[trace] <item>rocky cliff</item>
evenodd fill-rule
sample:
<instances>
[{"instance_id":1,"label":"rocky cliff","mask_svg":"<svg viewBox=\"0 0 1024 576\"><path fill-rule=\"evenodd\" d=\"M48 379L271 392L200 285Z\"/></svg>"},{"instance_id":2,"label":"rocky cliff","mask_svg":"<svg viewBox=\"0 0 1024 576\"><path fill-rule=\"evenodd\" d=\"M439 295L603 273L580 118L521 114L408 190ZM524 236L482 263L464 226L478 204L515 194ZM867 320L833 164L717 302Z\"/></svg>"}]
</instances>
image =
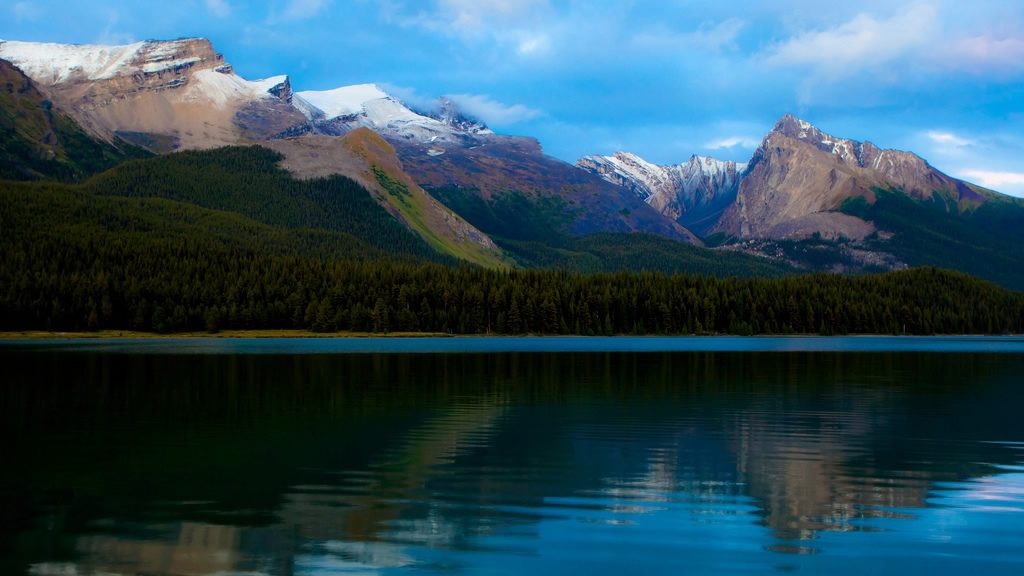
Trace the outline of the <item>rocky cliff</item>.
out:
<instances>
[{"instance_id":1,"label":"rocky cliff","mask_svg":"<svg viewBox=\"0 0 1024 576\"><path fill-rule=\"evenodd\" d=\"M588 156L578 161L576 167L600 175L604 180L626 188L664 215L680 223L699 234L704 234L716 223L723 210L733 201L746 168L745 164L694 155L689 161L681 164L664 166L652 164L631 153L619 152L611 156Z\"/></svg>"},{"instance_id":2,"label":"rocky cliff","mask_svg":"<svg viewBox=\"0 0 1024 576\"><path fill-rule=\"evenodd\" d=\"M171 41L146 41L123 46L49 44L7 41L0 43L0 57L11 61L33 79L54 103L95 135L109 140L116 135L157 150L177 147L206 148L249 140L260 140L305 120L291 105L292 95L289 80L284 76L253 82L240 78L206 39L180 39Z\"/></svg>"},{"instance_id":3,"label":"rocky cliff","mask_svg":"<svg viewBox=\"0 0 1024 576\"><path fill-rule=\"evenodd\" d=\"M743 238L800 238L817 233L825 237L862 237L873 232L873 227L848 216L833 212L848 198L860 196L873 203L875 189L900 191L917 199L929 199L938 194L960 207L984 202L984 198L962 182L940 172L912 153L894 150L882 150L872 144L834 137L824 133L808 123L788 115L780 119L764 139L750 160L747 174L741 181L735 202L724 213L712 230Z\"/></svg>"}]
</instances>

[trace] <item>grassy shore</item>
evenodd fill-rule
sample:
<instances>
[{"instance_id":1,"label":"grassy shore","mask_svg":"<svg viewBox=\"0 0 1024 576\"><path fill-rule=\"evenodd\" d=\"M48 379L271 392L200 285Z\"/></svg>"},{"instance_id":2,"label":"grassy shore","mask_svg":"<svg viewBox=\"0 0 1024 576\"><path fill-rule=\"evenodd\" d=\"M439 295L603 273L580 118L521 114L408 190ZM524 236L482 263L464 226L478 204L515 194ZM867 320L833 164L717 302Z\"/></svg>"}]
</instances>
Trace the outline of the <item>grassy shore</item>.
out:
<instances>
[{"instance_id":1,"label":"grassy shore","mask_svg":"<svg viewBox=\"0 0 1024 576\"><path fill-rule=\"evenodd\" d=\"M137 339L196 338L228 339L239 338L360 338L383 337L417 338L428 337L449 337L451 334L441 333L407 332L394 332L383 334L364 332L345 332L319 333L303 330L226 330L215 333L201 332L187 332L168 334L161 334L149 332L114 330L103 330L92 332L54 332L38 331L0 332L0 340L93 339L114 339L118 338Z\"/></svg>"}]
</instances>

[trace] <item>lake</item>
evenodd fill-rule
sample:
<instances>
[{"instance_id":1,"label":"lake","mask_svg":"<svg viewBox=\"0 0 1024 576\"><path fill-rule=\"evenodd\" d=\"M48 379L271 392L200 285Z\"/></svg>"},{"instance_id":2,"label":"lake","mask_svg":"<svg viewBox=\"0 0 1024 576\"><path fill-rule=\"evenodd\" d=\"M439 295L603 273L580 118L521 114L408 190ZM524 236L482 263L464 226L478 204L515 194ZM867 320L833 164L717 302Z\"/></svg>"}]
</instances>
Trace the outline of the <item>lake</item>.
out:
<instances>
[{"instance_id":1,"label":"lake","mask_svg":"<svg viewBox=\"0 0 1024 576\"><path fill-rule=\"evenodd\" d=\"M738 574L792 572L811 574L1024 574L1024 338L512 338L225 340L202 339L0 342L0 409L5 437L0 485L0 573L42 575L123 574L171 575L500 574Z\"/></svg>"}]
</instances>

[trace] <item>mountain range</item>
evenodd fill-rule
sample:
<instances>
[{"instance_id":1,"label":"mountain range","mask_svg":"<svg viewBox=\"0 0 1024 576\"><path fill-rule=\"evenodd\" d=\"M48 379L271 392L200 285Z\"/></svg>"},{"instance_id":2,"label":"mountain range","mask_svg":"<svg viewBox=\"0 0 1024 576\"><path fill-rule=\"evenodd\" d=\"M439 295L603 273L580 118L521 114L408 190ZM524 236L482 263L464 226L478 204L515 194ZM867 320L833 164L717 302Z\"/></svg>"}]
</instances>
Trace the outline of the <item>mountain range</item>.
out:
<instances>
[{"instance_id":1,"label":"mountain range","mask_svg":"<svg viewBox=\"0 0 1024 576\"><path fill-rule=\"evenodd\" d=\"M3 177L78 179L111 167L122 159L242 144L260 144L282 154L281 166L297 179L341 174L359 183L380 206L441 254L486 266L521 265L578 266L608 256L586 239L598 234L616 247L637 246L631 257L646 262L651 240L636 241L641 232L675 243L656 249L686 255L669 261L680 270L702 245L722 259L745 255L775 266L851 272L888 270L920 265L935 265L964 271L1019 289L1024 288L1024 202L945 175L914 154L831 136L788 114L772 127L746 164L695 156L677 165L658 166L628 152L583 157L574 165L546 155L536 139L497 134L444 98L416 111L373 83L322 91L295 91L286 75L253 81L242 79L206 39L193 38L115 46L52 44L0 41L0 133L3 137ZM90 151L68 153L63 143L74 141Z\"/></svg>"}]
</instances>

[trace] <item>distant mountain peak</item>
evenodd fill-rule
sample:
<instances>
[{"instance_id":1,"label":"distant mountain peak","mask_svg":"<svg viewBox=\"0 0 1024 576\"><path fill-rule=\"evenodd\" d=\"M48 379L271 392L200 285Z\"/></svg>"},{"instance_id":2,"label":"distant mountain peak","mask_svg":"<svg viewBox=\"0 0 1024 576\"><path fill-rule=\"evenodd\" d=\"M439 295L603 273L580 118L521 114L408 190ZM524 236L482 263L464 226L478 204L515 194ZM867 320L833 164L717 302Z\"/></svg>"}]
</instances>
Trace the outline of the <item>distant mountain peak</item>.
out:
<instances>
[{"instance_id":1,"label":"distant mountain peak","mask_svg":"<svg viewBox=\"0 0 1024 576\"><path fill-rule=\"evenodd\" d=\"M734 197L747 165L729 161L723 161L707 156L693 155L684 163L664 166L653 164L630 152L617 152L610 156L591 155L577 161L577 167L599 175L607 181L624 187L666 216L699 233L705 232Z\"/></svg>"},{"instance_id":2,"label":"distant mountain peak","mask_svg":"<svg viewBox=\"0 0 1024 576\"><path fill-rule=\"evenodd\" d=\"M352 116L365 112L368 103L378 100L389 100L398 103L376 84L368 83L340 87L321 91L300 91L298 95L304 103L311 105L300 107L301 111L311 120L320 118L328 120L348 116Z\"/></svg>"},{"instance_id":3,"label":"distant mountain peak","mask_svg":"<svg viewBox=\"0 0 1024 576\"><path fill-rule=\"evenodd\" d=\"M17 65L29 76L45 85L55 85L72 82L110 80L120 77L130 77L140 74L144 76L158 76L187 69L213 68L223 64L223 56L215 52L210 41L204 38L183 38L169 41L148 40L122 45L41 43L34 42L0 41L0 57L10 61Z\"/></svg>"},{"instance_id":4,"label":"distant mountain peak","mask_svg":"<svg viewBox=\"0 0 1024 576\"><path fill-rule=\"evenodd\" d=\"M367 127L383 133L428 144L443 143L465 144L474 141L475 137L493 134L485 125L465 114L448 98L440 98L430 112L420 112L409 107L376 84L360 84L323 91L302 91L297 93L296 106L310 121L314 132L330 135L341 135L357 127Z\"/></svg>"},{"instance_id":5,"label":"distant mountain peak","mask_svg":"<svg viewBox=\"0 0 1024 576\"><path fill-rule=\"evenodd\" d=\"M758 160L759 155L763 155L775 136L782 136L802 141L809 144L822 151L832 154L848 164L865 167L877 159L882 151L868 141L864 143L849 139L836 137L822 131L809 122L798 118L789 113L778 120L772 129L765 137L752 160L752 164Z\"/></svg>"},{"instance_id":6,"label":"distant mountain peak","mask_svg":"<svg viewBox=\"0 0 1024 576\"><path fill-rule=\"evenodd\" d=\"M466 112L457 103L446 96L442 96L435 101L435 112L427 115L435 118L446 125L464 132L475 134L488 134L492 133L483 121Z\"/></svg>"},{"instance_id":7,"label":"distant mountain peak","mask_svg":"<svg viewBox=\"0 0 1024 576\"><path fill-rule=\"evenodd\" d=\"M847 145L852 148L859 147L862 143L849 139L835 137L821 130L810 122L796 117L791 114L786 114L776 122L772 129L765 137L765 141L770 140L773 136L778 135L789 137L811 143L820 148L822 143L826 146L822 150L831 151L833 144L839 142Z\"/></svg>"},{"instance_id":8,"label":"distant mountain peak","mask_svg":"<svg viewBox=\"0 0 1024 576\"><path fill-rule=\"evenodd\" d=\"M912 197L926 199L938 192L960 201L983 202L982 198L963 183L934 169L922 158L910 152L882 149L871 143L836 137L822 131L808 122L787 114L778 121L751 158L747 174L739 190L736 203L725 212L714 230L741 237L800 238L816 232L825 237L861 237L874 230L870 227L834 213L848 197L862 196L873 202L875 189L898 190Z\"/></svg>"},{"instance_id":9,"label":"distant mountain peak","mask_svg":"<svg viewBox=\"0 0 1024 576\"><path fill-rule=\"evenodd\" d=\"M149 40L122 45L85 45L6 41L0 44L0 58L10 61L24 71L59 108L66 111L93 135L108 140L118 136L156 151L178 148L203 148L248 141L259 141L304 122L303 116L294 108L290 79L284 75L253 81L240 77L206 38L183 38L169 41Z\"/></svg>"},{"instance_id":10,"label":"distant mountain peak","mask_svg":"<svg viewBox=\"0 0 1024 576\"><path fill-rule=\"evenodd\" d=\"M799 138L804 139L813 138L824 134L821 131L809 122L796 117L788 113L778 120L766 137L767 138L774 134L779 134L794 138Z\"/></svg>"}]
</instances>

